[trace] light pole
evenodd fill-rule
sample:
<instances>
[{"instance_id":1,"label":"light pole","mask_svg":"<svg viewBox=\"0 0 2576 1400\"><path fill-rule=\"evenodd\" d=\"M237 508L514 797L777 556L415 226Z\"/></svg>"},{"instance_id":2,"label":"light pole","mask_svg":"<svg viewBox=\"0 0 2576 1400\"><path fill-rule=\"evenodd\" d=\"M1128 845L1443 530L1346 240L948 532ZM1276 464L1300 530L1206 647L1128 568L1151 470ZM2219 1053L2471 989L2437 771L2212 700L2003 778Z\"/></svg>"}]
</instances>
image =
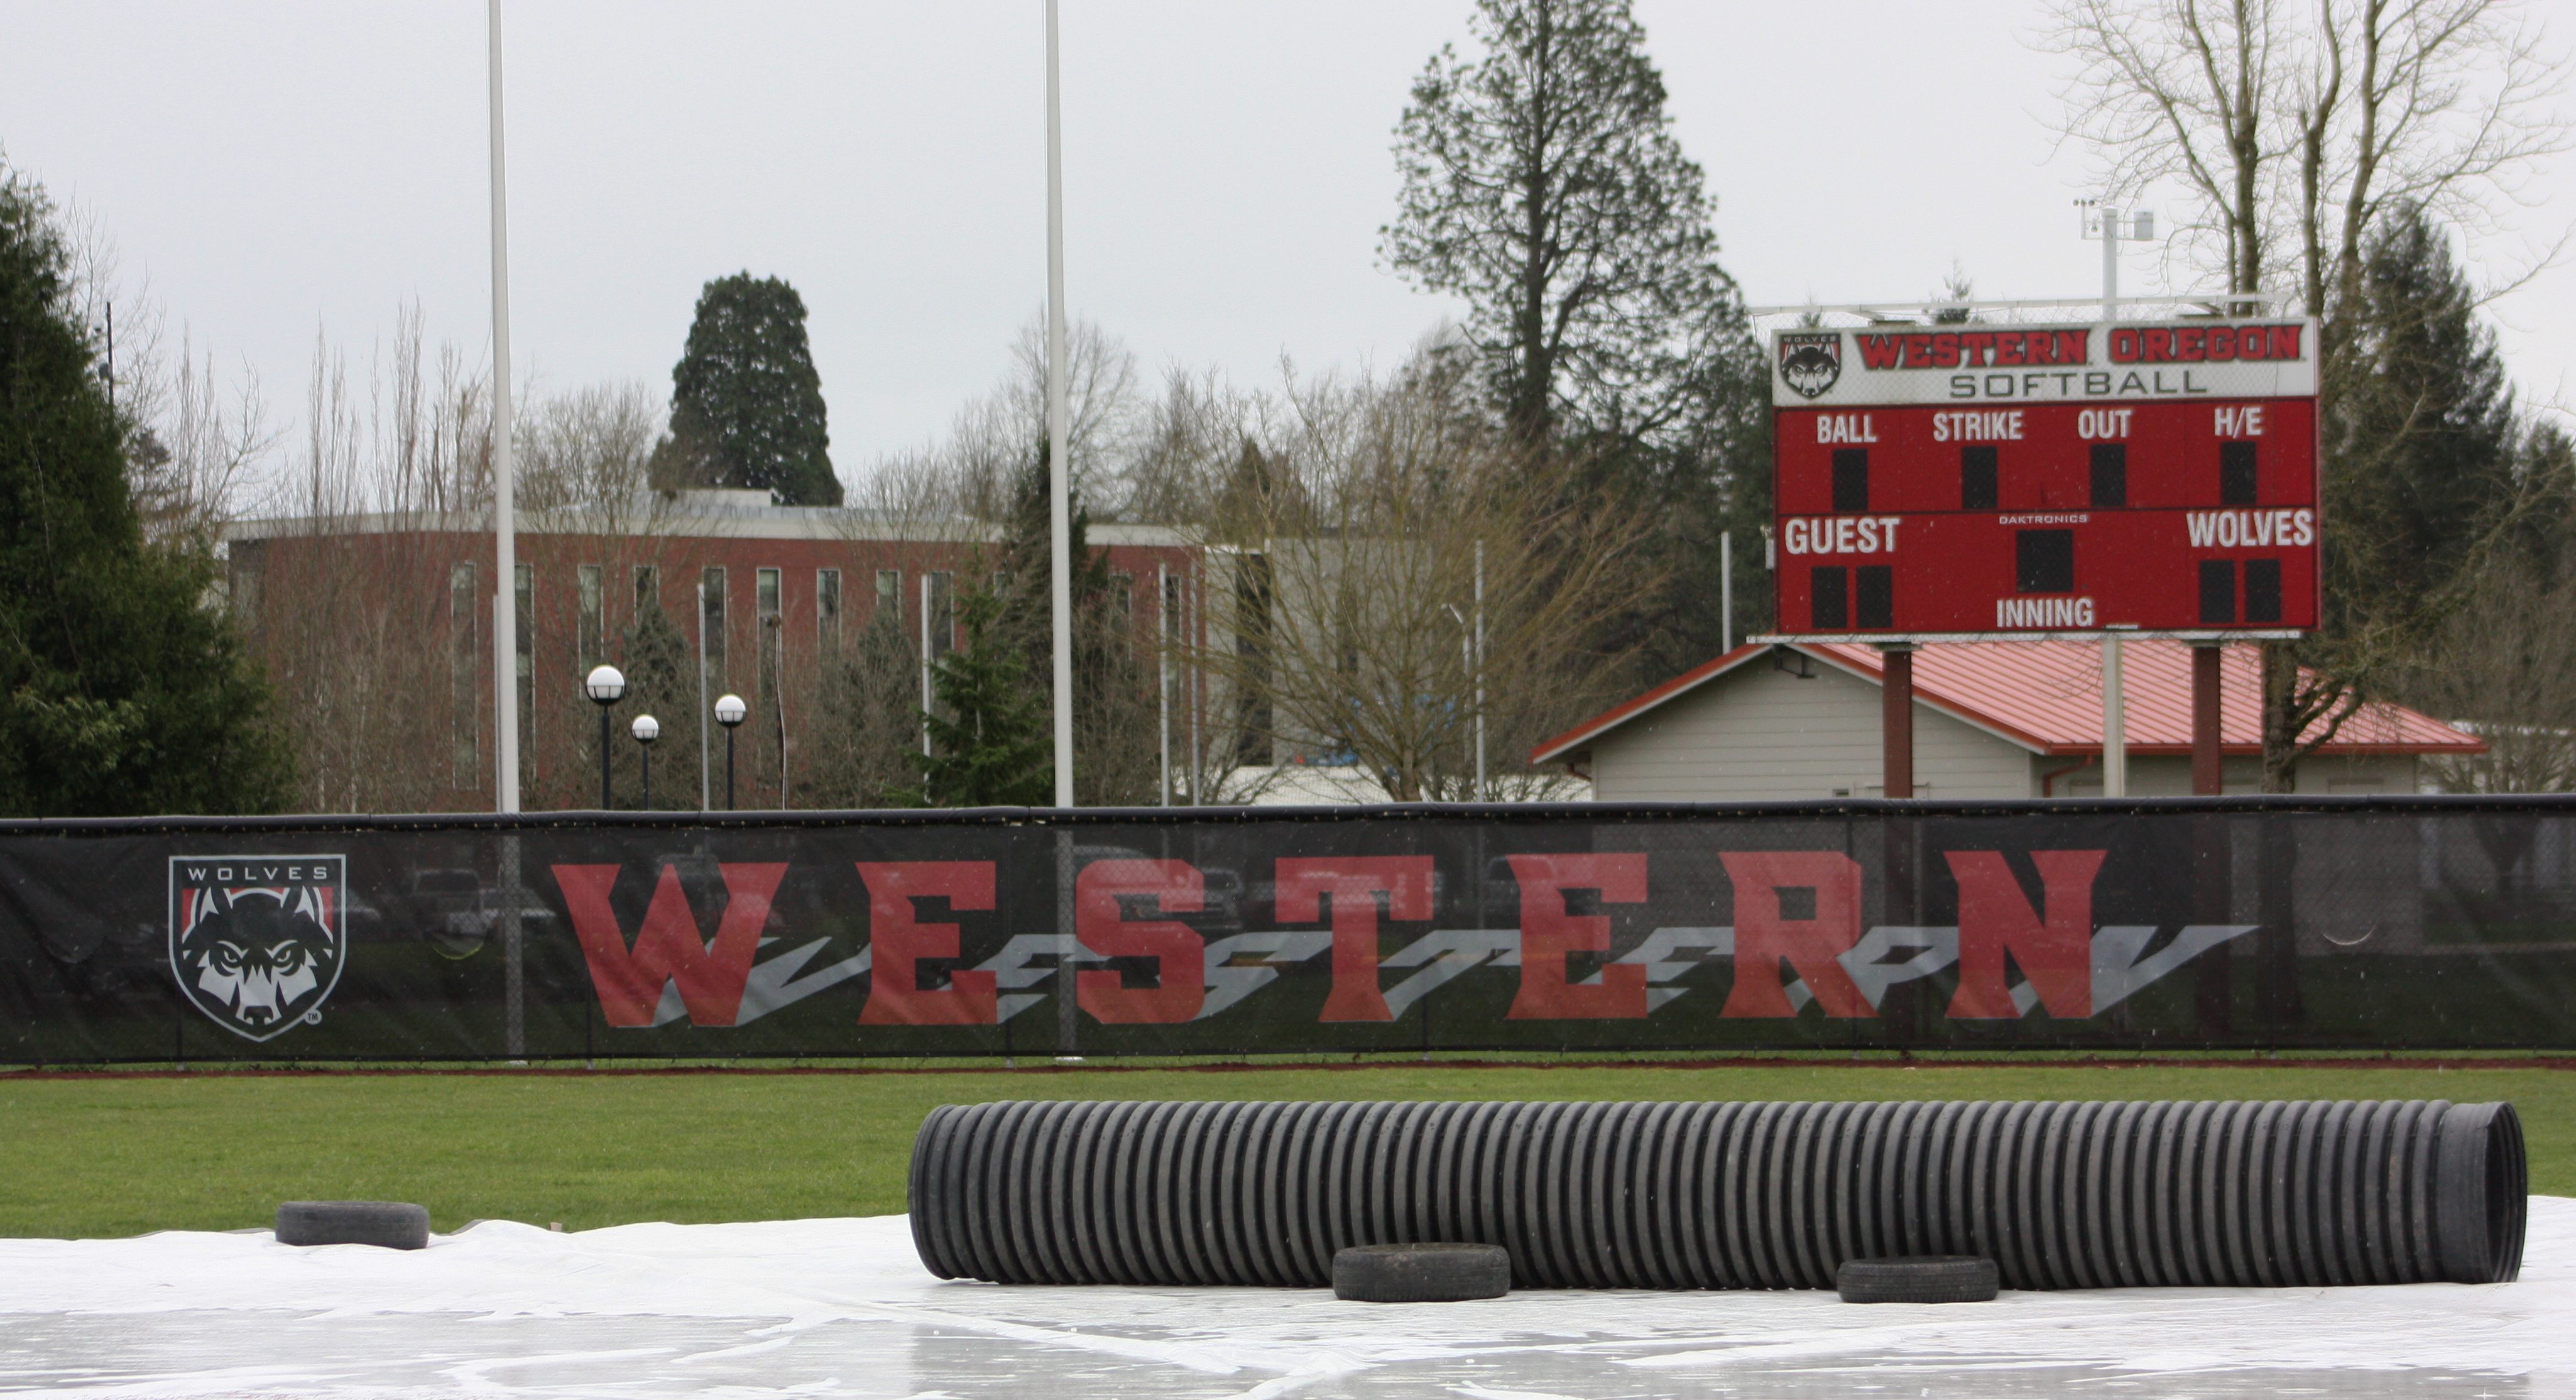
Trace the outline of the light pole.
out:
<instances>
[{"instance_id":1,"label":"light pole","mask_svg":"<svg viewBox=\"0 0 2576 1400\"><path fill-rule=\"evenodd\" d=\"M625 678L616 667L604 664L594 668L585 679L584 692L600 709L600 809L613 810L610 751L611 746L610 709L622 697L626 687Z\"/></svg>"},{"instance_id":2,"label":"light pole","mask_svg":"<svg viewBox=\"0 0 2576 1400\"><path fill-rule=\"evenodd\" d=\"M492 464L494 473L493 512L496 552L493 632L495 693L496 811L520 811L520 716L518 712L514 439L509 319L502 69L501 0L490 0L487 6L491 289L493 372Z\"/></svg>"},{"instance_id":3,"label":"light pole","mask_svg":"<svg viewBox=\"0 0 2576 1400\"><path fill-rule=\"evenodd\" d=\"M1475 801L1485 801L1486 768L1483 679L1481 669L1482 621L1482 600L1481 541L1478 545L1478 568L1475 610L1472 618L1451 604L1442 604L1443 610L1461 629L1462 663L1474 684L1475 778Z\"/></svg>"},{"instance_id":4,"label":"light pole","mask_svg":"<svg viewBox=\"0 0 2576 1400\"><path fill-rule=\"evenodd\" d=\"M735 732L747 717L747 705L739 695L728 693L717 700L714 706L714 718L724 728L727 739L727 811L735 810Z\"/></svg>"},{"instance_id":5,"label":"light pole","mask_svg":"<svg viewBox=\"0 0 2576 1400\"><path fill-rule=\"evenodd\" d=\"M630 732L641 748L642 758L642 798L638 810L651 810L651 779L650 758L652 746L659 737L660 727L654 716L646 714L637 716L631 723Z\"/></svg>"},{"instance_id":6,"label":"light pole","mask_svg":"<svg viewBox=\"0 0 2576 1400\"><path fill-rule=\"evenodd\" d=\"M2121 639L2117 630L2106 630L2102 644L2104 798L2125 798L2127 770ZM2119 318L2118 257L2120 241L2153 241L2155 234L2152 211L2130 210L2127 217L2107 200L2100 202L2078 201L2091 210L2086 222L2086 232L2102 239L2103 319L2106 329Z\"/></svg>"}]
</instances>

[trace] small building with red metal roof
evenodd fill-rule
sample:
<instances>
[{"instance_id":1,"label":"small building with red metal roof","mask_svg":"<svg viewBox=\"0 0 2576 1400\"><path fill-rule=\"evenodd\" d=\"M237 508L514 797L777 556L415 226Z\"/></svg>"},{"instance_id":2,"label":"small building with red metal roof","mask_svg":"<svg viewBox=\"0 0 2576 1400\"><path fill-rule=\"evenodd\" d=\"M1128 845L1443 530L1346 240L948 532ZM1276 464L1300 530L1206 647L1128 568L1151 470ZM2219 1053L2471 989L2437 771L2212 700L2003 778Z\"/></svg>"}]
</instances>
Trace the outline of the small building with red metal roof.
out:
<instances>
[{"instance_id":1,"label":"small building with red metal roof","mask_svg":"<svg viewBox=\"0 0 2576 1400\"><path fill-rule=\"evenodd\" d=\"M1598 800L1798 800L1881 795L1881 653L1865 644L1794 643L1744 645L1546 741L1531 751L1533 764L1561 764L1591 781ZM1915 796L1939 799L2006 799L2100 795L2103 734L2100 648L2080 641L1926 643L1915 658ZM2308 793L2408 793L2425 790L2425 756L2484 752L2479 738L2410 709L2383 703L2364 706L2297 766L2296 790ZM2129 793L2138 796L2187 795L2191 790L2191 648L2182 642L2139 639L2124 644L2122 669ZM2259 791L2260 685L2257 648L2233 645L2222 652L2221 748L2226 793Z\"/></svg>"}]
</instances>

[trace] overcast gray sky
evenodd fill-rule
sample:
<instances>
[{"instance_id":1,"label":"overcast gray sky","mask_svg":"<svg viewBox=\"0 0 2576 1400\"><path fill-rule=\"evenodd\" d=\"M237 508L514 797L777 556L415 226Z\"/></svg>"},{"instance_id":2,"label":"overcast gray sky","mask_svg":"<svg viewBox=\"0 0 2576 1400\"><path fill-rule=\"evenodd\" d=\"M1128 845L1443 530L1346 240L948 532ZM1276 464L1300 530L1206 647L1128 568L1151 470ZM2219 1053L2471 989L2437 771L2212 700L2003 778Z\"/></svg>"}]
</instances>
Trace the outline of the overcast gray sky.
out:
<instances>
[{"instance_id":1,"label":"overcast gray sky","mask_svg":"<svg viewBox=\"0 0 2576 1400\"><path fill-rule=\"evenodd\" d=\"M1004 371L1011 335L1044 297L1043 56L1040 0L850 3L509 0L506 19L514 349L551 389L637 377L665 394L701 282L740 269L786 277L804 294L841 472L931 438ZM432 334L483 351L487 311L484 10L482 3L0 1L0 150L112 235L128 277L147 273L171 325L260 376L275 406L298 409L318 330L362 356L416 300ZM1283 353L1307 370L1390 363L1452 307L1378 268L1374 245L1396 189L1389 143L1411 79L1442 41L1465 41L1469 0L1063 0L1069 300L1136 350L1147 369L1218 364L1243 382L1270 383ZM1958 262L1988 298L2096 295L2099 251L2075 236L2086 158L2051 138L2063 61L2030 47L2036 0L1804 0L1794 5L1638 0L1685 149L1706 167L1725 264L1754 303L1922 297ZM2576 269L2561 265L2498 303L2499 328L2525 395L2576 401ZM2534 183L2524 238L2493 243L2496 268L2518 264L2576 214L2576 161L2562 156ZM2155 257L2131 255L2126 291L2157 288ZM2555 0L2539 9L2563 47L2576 4Z\"/></svg>"}]
</instances>

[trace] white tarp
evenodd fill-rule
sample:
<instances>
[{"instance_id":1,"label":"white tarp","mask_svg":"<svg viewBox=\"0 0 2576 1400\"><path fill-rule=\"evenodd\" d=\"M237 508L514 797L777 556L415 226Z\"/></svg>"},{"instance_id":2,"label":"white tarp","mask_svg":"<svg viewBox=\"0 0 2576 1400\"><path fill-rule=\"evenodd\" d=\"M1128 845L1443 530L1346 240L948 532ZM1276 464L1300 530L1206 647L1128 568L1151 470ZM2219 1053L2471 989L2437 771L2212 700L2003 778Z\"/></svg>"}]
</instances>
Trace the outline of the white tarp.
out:
<instances>
[{"instance_id":1,"label":"white tarp","mask_svg":"<svg viewBox=\"0 0 2576 1400\"><path fill-rule=\"evenodd\" d=\"M890 1397L1459 1395L1513 1399L1701 1394L1946 1396L2259 1394L2576 1396L2576 1199L2534 1198L2524 1278L2511 1286L2009 1293L1990 1305L1857 1307L1823 1293L1526 1292L1475 1304L1396 1306L1343 1303L1317 1290L1002 1287L937 1281L920 1269L902 1216L691 1226L640 1224L568 1234L499 1221L435 1239L425 1252L279 1246L265 1233L164 1233L116 1241L0 1240L0 1390L105 1396L269 1397L785 1395Z\"/></svg>"}]
</instances>

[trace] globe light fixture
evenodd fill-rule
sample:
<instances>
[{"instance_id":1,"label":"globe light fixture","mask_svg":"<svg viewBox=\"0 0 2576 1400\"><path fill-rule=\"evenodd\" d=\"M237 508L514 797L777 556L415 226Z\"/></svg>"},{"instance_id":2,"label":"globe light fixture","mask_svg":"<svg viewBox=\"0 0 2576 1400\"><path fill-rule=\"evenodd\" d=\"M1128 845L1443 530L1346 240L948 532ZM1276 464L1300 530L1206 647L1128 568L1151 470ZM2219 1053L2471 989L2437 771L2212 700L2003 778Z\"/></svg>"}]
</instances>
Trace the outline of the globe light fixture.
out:
<instances>
[{"instance_id":1,"label":"globe light fixture","mask_svg":"<svg viewBox=\"0 0 2576 1400\"><path fill-rule=\"evenodd\" d=\"M599 745L601 810L613 809L610 754L611 744L610 709L625 694L626 680L615 666L603 664L594 668L584 680L584 695L598 705L600 717L600 740Z\"/></svg>"},{"instance_id":2,"label":"globe light fixture","mask_svg":"<svg viewBox=\"0 0 2576 1400\"><path fill-rule=\"evenodd\" d=\"M716 700L714 707L714 717L726 732L727 810L735 810L735 732L748 716L747 704L738 695L729 693Z\"/></svg>"},{"instance_id":3,"label":"globe light fixture","mask_svg":"<svg viewBox=\"0 0 2576 1400\"><path fill-rule=\"evenodd\" d=\"M657 719L649 714L637 716L630 725L630 732L642 751L642 798L640 809L651 810L651 748L660 735L660 726Z\"/></svg>"}]
</instances>

